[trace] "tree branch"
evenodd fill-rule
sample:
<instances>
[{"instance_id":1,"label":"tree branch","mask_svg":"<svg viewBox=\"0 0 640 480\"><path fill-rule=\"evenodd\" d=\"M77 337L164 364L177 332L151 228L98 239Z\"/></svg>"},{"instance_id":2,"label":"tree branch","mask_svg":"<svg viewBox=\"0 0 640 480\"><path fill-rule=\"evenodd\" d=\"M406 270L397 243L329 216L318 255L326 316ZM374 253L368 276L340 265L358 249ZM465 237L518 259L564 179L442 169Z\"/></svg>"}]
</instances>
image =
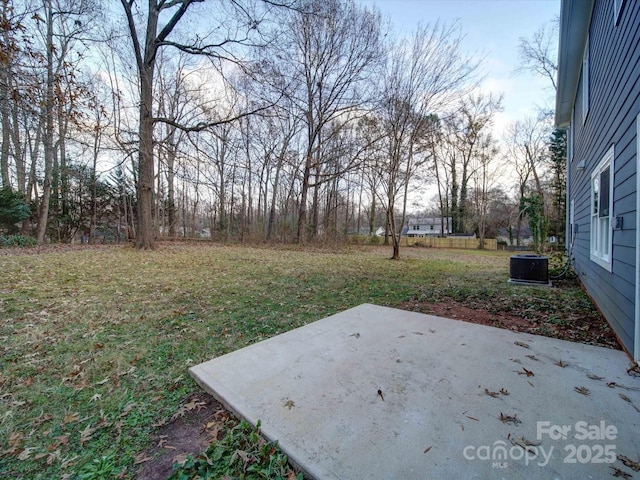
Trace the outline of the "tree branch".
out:
<instances>
[{"instance_id":1,"label":"tree branch","mask_svg":"<svg viewBox=\"0 0 640 480\"><path fill-rule=\"evenodd\" d=\"M260 113L273 107L280 99L277 101L268 105L260 107L250 111L242 113L226 119L210 122L200 122L192 126L187 126L169 118L160 117L156 117L151 120L155 123L163 123L169 125L186 132L198 132L220 125L231 123L246 117Z\"/></svg>"},{"instance_id":2,"label":"tree branch","mask_svg":"<svg viewBox=\"0 0 640 480\"><path fill-rule=\"evenodd\" d=\"M164 4L162 8L169 8L169 6L180 5L180 7L174 14L169 21L161 31L156 38L157 43L162 43L165 39L172 31L180 20L184 15L192 3L199 2L204 2L204 0L172 0L168 4Z\"/></svg>"},{"instance_id":3,"label":"tree branch","mask_svg":"<svg viewBox=\"0 0 640 480\"><path fill-rule=\"evenodd\" d=\"M140 43L137 34L132 12L132 6L135 0L121 0L127 18L128 26L130 33L134 49L135 56L137 65L140 72L142 71L143 64L143 60L142 53L140 47Z\"/></svg>"}]
</instances>

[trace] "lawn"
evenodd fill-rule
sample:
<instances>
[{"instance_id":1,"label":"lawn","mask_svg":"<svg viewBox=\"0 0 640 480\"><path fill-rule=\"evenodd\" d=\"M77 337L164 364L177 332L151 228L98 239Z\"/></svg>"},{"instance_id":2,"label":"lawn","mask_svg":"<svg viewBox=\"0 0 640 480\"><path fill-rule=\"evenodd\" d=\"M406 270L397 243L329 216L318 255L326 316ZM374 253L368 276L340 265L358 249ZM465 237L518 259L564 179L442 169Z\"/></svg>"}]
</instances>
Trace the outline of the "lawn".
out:
<instances>
[{"instance_id":1,"label":"lawn","mask_svg":"<svg viewBox=\"0 0 640 480\"><path fill-rule=\"evenodd\" d=\"M389 261L389 247L355 247L333 250L202 245L164 244L151 253L122 246L58 250L0 256L0 478L77 478L80 473L90 473L95 461L106 455L111 472L120 473L122 479L135 477L137 456L151 446L151 435L183 408L185 399L199 388L187 373L187 367L365 302L423 310L429 305L466 304L490 311L489 304L507 310L536 312L536 322L548 317L539 333L560 336L558 326L565 330L577 315L594 324L594 330L608 330L576 283L548 289L507 286L508 252L459 251L415 248L403 248L401 261Z\"/></svg>"}]
</instances>

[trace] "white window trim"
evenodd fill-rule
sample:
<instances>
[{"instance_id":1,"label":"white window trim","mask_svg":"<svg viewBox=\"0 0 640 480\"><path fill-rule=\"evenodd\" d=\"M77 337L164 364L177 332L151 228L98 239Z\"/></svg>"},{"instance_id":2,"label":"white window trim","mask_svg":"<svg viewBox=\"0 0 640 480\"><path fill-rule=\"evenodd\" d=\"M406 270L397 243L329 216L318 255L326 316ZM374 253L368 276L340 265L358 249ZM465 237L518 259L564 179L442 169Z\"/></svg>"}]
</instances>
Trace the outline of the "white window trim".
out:
<instances>
[{"instance_id":1,"label":"white window trim","mask_svg":"<svg viewBox=\"0 0 640 480\"><path fill-rule=\"evenodd\" d=\"M636 119L636 233L636 239L635 243L636 247L636 263L635 282L636 286L635 311L635 324L634 347L634 359L640 365L640 112Z\"/></svg>"},{"instance_id":2,"label":"white window trim","mask_svg":"<svg viewBox=\"0 0 640 480\"><path fill-rule=\"evenodd\" d=\"M570 235L568 239L569 241L569 253L572 254L571 250L572 250L571 246L573 246L574 240L576 235L575 228L575 200L571 199L570 203L569 216L569 225Z\"/></svg>"},{"instance_id":3,"label":"white window trim","mask_svg":"<svg viewBox=\"0 0 640 480\"><path fill-rule=\"evenodd\" d=\"M614 157L614 148L612 145L598 165L593 171L591 175L590 188L590 213L589 217L590 221L590 259L601 267L610 272L612 271L612 256L613 234L613 213ZM593 236L598 234L594 231L593 218L594 214L593 209L594 202L593 181L608 166L610 170L609 183L609 208L608 245L608 252L600 257L594 250L595 241Z\"/></svg>"},{"instance_id":4,"label":"white window trim","mask_svg":"<svg viewBox=\"0 0 640 480\"><path fill-rule=\"evenodd\" d=\"M618 26L619 22L623 8L624 0L614 0L614 26Z\"/></svg>"},{"instance_id":5,"label":"white window trim","mask_svg":"<svg viewBox=\"0 0 640 480\"><path fill-rule=\"evenodd\" d=\"M571 119L569 127L568 137L567 142L568 140L568 153L570 162L572 162L574 157L574 138L575 122L574 118L575 110L572 110Z\"/></svg>"},{"instance_id":6,"label":"white window trim","mask_svg":"<svg viewBox=\"0 0 640 480\"><path fill-rule=\"evenodd\" d=\"M587 35L585 46L583 54L582 69L582 115L583 125L586 121L587 116L589 109L589 89L589 69L589 61L590 39L589 35Z\"/></svg>"}]
</instances>

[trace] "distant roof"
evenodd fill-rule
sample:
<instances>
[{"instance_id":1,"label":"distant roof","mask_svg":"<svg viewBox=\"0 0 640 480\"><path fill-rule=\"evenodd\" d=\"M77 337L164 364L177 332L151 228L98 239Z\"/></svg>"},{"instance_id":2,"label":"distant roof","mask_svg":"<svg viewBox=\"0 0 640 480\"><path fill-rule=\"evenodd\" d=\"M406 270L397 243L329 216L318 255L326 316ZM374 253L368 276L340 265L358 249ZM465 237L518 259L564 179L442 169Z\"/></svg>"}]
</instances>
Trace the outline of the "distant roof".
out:
<instances>
[{"instance_id":1,"label":"distant roof","mask_svg":"<svg viewBox=\"0 0 640 480\"><path fill-rule=\"evenodd\" d=\"M409 219L409 225L440 225L442 220L441 217L424 217L426 218L413 219ZM448 217L449 223L451 223L451 217ZM446 221L447 217L445 217Z\"/></svg>"},{"instance_id":2,"label":"distant roof","mask_svg":"<svg viewBox=\"0 0 640 480\"><path fill-rule=\"evenodd\" d=\"M560 37L558 55L558 72L556 101L555 124L557 128L567 128L570 122L580 76L582 59L590 24L594 0L562 0L560 19Z\"/></svg>"}]
</instances>

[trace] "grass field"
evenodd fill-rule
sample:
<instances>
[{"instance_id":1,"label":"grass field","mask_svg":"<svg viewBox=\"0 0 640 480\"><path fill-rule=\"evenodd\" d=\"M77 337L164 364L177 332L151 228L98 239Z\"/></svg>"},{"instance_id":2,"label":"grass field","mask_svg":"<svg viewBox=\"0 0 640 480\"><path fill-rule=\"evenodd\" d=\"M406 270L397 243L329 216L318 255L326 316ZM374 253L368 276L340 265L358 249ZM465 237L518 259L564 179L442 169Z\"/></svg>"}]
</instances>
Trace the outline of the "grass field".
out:
<instances>
[{"instance_id":1,"label":"grass field","mask_svg":"<svg viewBox=\"0 0 640 480\"><path fill-rule=\"evenodd\" d=\"M150 434L178 412L183 399L198 388L188 375L187 367L365 302L394 307L418 297L423 301L444 301L448 298L489 295L520 304L532 294L526 289L506 285L509 253L405 248L400 261L389 261L389 247L355 247L337 251L202 245L161 245L157 251L142 252L124 246L0 256L0 478L91 478L91 465L103 455L109 459L111 471L126 479L135 476L135 457L150 445ZM543 290L544 304L560 320L564 312L593 309L578 287L560 290Z\"/></svg>"}]
</instances>

